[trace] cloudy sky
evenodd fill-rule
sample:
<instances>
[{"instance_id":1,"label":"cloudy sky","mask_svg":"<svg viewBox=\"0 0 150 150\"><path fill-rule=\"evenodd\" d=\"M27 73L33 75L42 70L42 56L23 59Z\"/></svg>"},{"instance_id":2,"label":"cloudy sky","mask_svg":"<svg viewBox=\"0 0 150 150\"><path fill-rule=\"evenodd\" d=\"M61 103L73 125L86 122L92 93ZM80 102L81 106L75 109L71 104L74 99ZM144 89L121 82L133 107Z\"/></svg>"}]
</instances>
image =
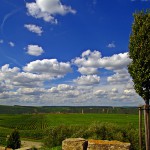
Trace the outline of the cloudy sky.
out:
<instances>
[{"instance_id":1,"label":"cloudy sky","mask_svg":"<svg viewBox=\"0 0 150 150\"><path fill-rule=\"evenodd\" d=\"M150 7L150 0L14 0L0 0L0 57L0 105L47 105L51 106L55 105L90 106L138 106L144 102L134 91L132 80L127 70L127 66L131 61L128 57L128 48L129 38L133 21L133 13L139 10L145 10Z\"/></svg>"}]
</instances>

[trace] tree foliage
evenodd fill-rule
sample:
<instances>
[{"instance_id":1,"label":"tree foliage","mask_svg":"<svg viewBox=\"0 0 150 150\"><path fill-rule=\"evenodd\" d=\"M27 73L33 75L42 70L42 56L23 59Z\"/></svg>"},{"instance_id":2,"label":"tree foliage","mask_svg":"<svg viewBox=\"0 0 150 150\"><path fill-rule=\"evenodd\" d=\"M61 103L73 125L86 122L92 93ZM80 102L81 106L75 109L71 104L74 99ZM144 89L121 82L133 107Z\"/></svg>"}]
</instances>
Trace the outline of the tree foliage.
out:
<instances>
[{"instance_id":1,"label":"tree foliage","mask_svg":"<svg viewBox=\"0 0 150 150\"><path fill-rule=\"evenodd\" d=\"M7 141L7 146L8 148L17 149L21 147L20 135L18 131L15 129L8 138Z\"/></svg>"},{"instance_id":2,"label":"tree foliage","mask_svg":"<svg viewBox=\"0 0 150 150\"><path fill-rule=\"evenodd\" d=\"M134 84L135 91L143 98L146 104L149 104L150 94L150 10L148 10L145 12L143 11L135 13L134 16L134 21L132 27L132 32L130 36L129 51L129 56L132 60L128 67L129 72L133 80Z\"/></svg>"}]
</instances>

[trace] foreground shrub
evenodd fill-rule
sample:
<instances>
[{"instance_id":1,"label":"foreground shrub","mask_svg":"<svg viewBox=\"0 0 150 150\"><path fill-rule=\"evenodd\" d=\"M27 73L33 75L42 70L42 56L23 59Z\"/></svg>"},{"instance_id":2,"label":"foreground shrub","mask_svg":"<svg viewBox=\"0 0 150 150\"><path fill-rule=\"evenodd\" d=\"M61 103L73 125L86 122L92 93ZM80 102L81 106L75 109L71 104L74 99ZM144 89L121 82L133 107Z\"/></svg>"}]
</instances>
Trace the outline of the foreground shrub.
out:
<instances>
[{"instance_id":1,"label":"foreground shrub","mask_svg":"<svg viewBox=\"0 0 150 150\"><path fill-rule=\"evenodd\" d=\"M91 125L90 125L88 129L87 130L88 134L88 138L96 139L105 140L113 140L114 138L114 134L118 132L119 130L117 125L109 123L95 123Z\"/></svg>"},{"instance_id":2,"label":"foreground shrub","mask_svg":"<svg viewBox=\"0 0 150 150\"><path fill-rule=\"evenodd\" d=\"M63 140L67 138L71 138L71 137L75 138L79 138L79 137L87 139L91 139L110 140L117 140L123 142L127 142L131 143L131 150L139 150L138 143L139 139L138 138L138 130L131 125L127 125L123 127L115 124L109 123L93 123L92 125L86 126L61 126L55 127L49 130L48 135L48 136L45 140L45 146L49 147L50 148L61 145ZM144 147L143 150L145 149ZM143 138L144 140L144 137ZM144 141L143 142L144 144Z\"/></svg>"},{"instance_id":3,"label":"foreground shrub","mask_svg":"<svg viewBox=\"0 0 150 150\"><path fill-rule=\"evenodd\" d=\"M21 143L20 136L19 132L15 129L8 138L7 141L7 146L6 147L14 149L17 149L21 147Z\"/></svg>"},{"instance_id":4,"label":"foreground shrub","mask_svg":"<svg viewBox=\"0 0 150 150\"><path fill-rule=\"evenodd\" d=\"M48 136L45 140L45 145L51 148L56 146L60 146L63 140L72 136L72 128L65 126L59 126L57 127L56 127L49 129Z\"/></svg>"}]
</instances>

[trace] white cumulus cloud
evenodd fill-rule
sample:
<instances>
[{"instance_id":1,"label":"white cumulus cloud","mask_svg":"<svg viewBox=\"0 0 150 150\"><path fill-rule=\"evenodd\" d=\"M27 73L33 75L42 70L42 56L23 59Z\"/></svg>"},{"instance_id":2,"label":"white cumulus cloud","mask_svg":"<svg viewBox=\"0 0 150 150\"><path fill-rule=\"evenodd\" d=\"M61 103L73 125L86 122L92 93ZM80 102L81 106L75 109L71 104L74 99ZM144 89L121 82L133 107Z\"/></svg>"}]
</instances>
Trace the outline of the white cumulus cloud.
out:
<instances>
[{"instance_id":1,"label":"white cumulus cloud","mask_svg":"<svg viewBox=\"0 0 150 150\"><path fill-rule=\"evenodd\" d=\"M74 90L76 88L72 86L67 84L59 84L55 87L53 87L48 90L53 93L54 92L62 92L67 91L65 92L72 90Z\"/></svg>"},{"instance_id":2,"label":"white cumulus cloud","mask_svg":"<svg viewBox=\"0 0 150 150\"><path fill-rule=\"evenodd\" d=\"M64 15L68 13L73 13L73 14L77 12L74 10L69 6L64 5L59 1L61 0L45 0L47 1L40 0L36 0L36 3L41 10L43 12L47 12L51 14L57 14Z\"/></svg>"},{"instance_id":3,"label":"white cumulus cloud","mask_svg":"<svg viewBox=\"0 0 150 150\"><path fill-rule=\"evenodd\" d=\"M75 13L77 12L69 6L64 5L59 1L61 0L36 0L36 2L28 3L26 3L27 10L29 15L30 15L36 18L42 18L44 21L52 23L57 24L57 19L55 19L54 15L64 15L68 13L76 14Z\"/></svg>"},{"instance_id":4,"label":"white cumulus cloud","mask_svg":"<svg viewBox=\"0 0 150 150\"><path fill-rule=\"evenodd\" d=\"M118 70L114 71L117 72L113 75L108 77L107 80L109 83L114 84L121 84L129 82L131 79L131 78L127 70L128 69L120 69L122 70Z\"/></svg>"},{"instance_id":5,"label":"white cumulus cloud","mask_svg":"<svg viewBox=\"0 0 150 150\"><path fill-rule=\"evenodd\" d=\"M89 75L98 74L98 69L97 68L87 67L82 67L78 69L78 73L79 72L84 75Z\"/></svg>"},{"instance_id":6,"label":"white cumulus cloud","mask_svg":"<svg viewBox=\"0 0 150 150\"><path fill-rule=\"evenodd\" d=\"M40 56L43 52L44 54L44 52L43 48L37 45L28 45L27 48L27 52L29 55L38 56Z\"/></svg>"},{"instance_id":7,"label":"white cumulus cloud","mask_svg":"<svg viewBox=\"0 0 150 150\"><path fill-rule=\"evenodd\" d=\"M32 24L25 24L24 27L28 29L30 31L39 35L39 37L42 33L43 32L42 27Z\"/></svg>"},{"instance_id":8,"label":"white cumulus cloud","mask_svg":"<svg viewBox=\"0 0 150 150\"><path fill-rule=\"evenodd\" d=\"M57 89L60 91L66 91L73 90L75 88L73 86L65 84L59 84Z\"/></svg>"},{"instance_id":9,"label":"white cumulus cloud","mask_svg":"<svg viewBox=\"0 0 150 150\"><path fill-rule=\"evenodd\" d=\"M100 82L100 77L96 75L84 75L80 77L79 77L73 81L80 85L88 85L91 86L89 85L99 84Z\"/></svg>"},{"instance_id":10,"label":"white cumulus cloud","mask_svg":"<svg viewBox=\"0 0 150 150\"><path fill-rule=\"evenodd\" d=\"M9 77L11 81L11 78L17 74L19 74L17 73L21 70L17 67L9 68L9 64L7 64L3 65L0 69L0 78L1 76L0 81L2 80L9 79Z\"/></svg>"},{"instance_id":11,"label":"white cumulus cloud","mask_svg":"<svg viewBox=\"0 0 150 150\"><path fill-rule=\"evenodd\" d=\"M88 76L89 72L91 75L92 73L95 74L99 71L96 69L103 68L110 70L116 70L124 68L128 67L127 66L131 61L132 60L128 57L128 53L127 52L125 53L115 54L111 56L107 57L102 57L101 52L95 50L95 51L88 50L84 52L83 52L81 56L82 57L78 57L71 61L80 68L77 70L82 74L87 74Z\"/></svg>"},{"instance_id":12,"label":"white cumulus cloud","mask_svg":"<svg viewBox=\"0 0 150 150\"><path fill-rule=\"evenodd\" d=\"M38 19L41 18L45 21L48 22L52 23L57 24L57 20L50 14L46 12L42 12L41 10L36 3L32 2L33 3L26 3L26 7L28 12L28 15L32 15L31 16Z\"/></svg>"},{"instance_id":13,"label":"white cumulus cloud","mask_svg":"<svg viewBox=\"0 0 150 150\"><path fill-rule=\"evenodd\" d=\"M31 95L37 95L45 93L45 90L42 88L28 88L22 87L24 88L20 88L16 91L20 94Z\"/></svg>"},{"instance_id":14,"label":"white cumulus cloud","mask_svg":"<svg viewBox=\"0 0 150 150\"><path fill-rule=\"evenodd\" d=\"M77 89L77 87L66 84L59 84L55 87L53 87L48 90L48 92L55 94L55 97L57 95L59 97L76 98L75 97L79 96L81 92Z\"/></svg>"},{"instance_id":15,"label":"white cumulus cloud","mask_svg":"<svg viewBox=\"0 0 150 150\"><path fill-rule=\"evenodd\" d=\"M94 91L94 93L93 94L98 97L104 97L102 98L106 97L108 93L104 90L99 89L99 90Z\"/></svg>"},{"instance_id":16,"label":"white cumulus cloud","mask_svg":"<svg viewBox=\"0 0 150 150\"><path fill-rule=\"evenodd\" d=\"M8 104L8 103L12 105L16 104L27 105L87 105L109 105L116 106L121 104L124 105L138 105L144 103L140 97L136 93L134 89L132 80L127 70L127 66L126 66L129 61L127 53L123 53L114 55L107 57L103 57L99 51L95 51L87 50L81 54L81 56L74 59L73 62L78 68L77 68L81 75L80 77L76 77L73 81L71 80L68 81L68 78L63 78L68 74L72 72L71 62L60 62L56 59L50 59L36 60L28 63L23 68L13 67L12 68L7 64L0 67L0 103L3 104ZM99 74L99 69L103 76L100 78Z\"/></svg>"},{"instance_id":17,"label":"white cumulus cloud","mask_svg":"<svg viewBox=\"0 0 150 150\"><path fill-rule=\"evenodd\" d=\"M48 75L49 77L56 78L60 78L67 74L68 73L72 71L72 69L70 63L58 62L57 59L45 59L41 60L38 60L31 62L24 67L23 70L27 72L44 75Z\"/></svg>"},{"instance_id":18,"label":"white cumulus cloud","mask_svg":"<svg viewBox=\"0 0 150 150\"><path fill-rule=\"evenodd\" d=\"M111 92L114 94L114 93L118 93L118 89L116 88L112 88Z\"/></svg>"},{"instance_id":19,"label":"white cumulus cloud","mask_svg":"<svg viewBox=\"0 0 150 150\"><path fill-rule=\"evenodd\" d=\"M123 53L115 54L109 57L103 57L100 61L100 66L106 68L104 69L112 70L116 70L124 68L128 67L127 66L131 61L132 60L128 57L128 53L126 52L127 53Z\"/></svg>"},{"instance_id":20,"label":"white cumulus cloud","mask_svg":"<svg viewBox=\"0 0 150 150\"><path fill-rule=\"evenodd\" d=\"M1 76L0 81L0 86L2 89L0 91L7 91L9 89L10 91L13 87L12 83L13 83L14 76L15 76L19 73L20 69L16 67L12 68L9 68L9 64L6 64L0 68L0 78Z\"/></svg>"},{"instance_id":21,"label":"white cumulus cloud","mask_svg":"<svg viewBox=\"0 0 150 150\"><path fill-rule=\"evenodd\" d=\"M14 75L13 81L13 85L19 87L36 87L43 86L43 81L47 80L50 78L45 78L47 77L41 75L23 72L19 72L15 77Z\"/></svg>"},{"instance_id":22,"label":"white cumulus cloud","mask_svg":"<svg viewBox=\"0 0 150 150\"><path fill-rule=\"evenodd\" d=\"M124 91L124 95L129 96L134 96L135 94L135 90L133 89L125 89Z\"/></svg>"}]
</instances>

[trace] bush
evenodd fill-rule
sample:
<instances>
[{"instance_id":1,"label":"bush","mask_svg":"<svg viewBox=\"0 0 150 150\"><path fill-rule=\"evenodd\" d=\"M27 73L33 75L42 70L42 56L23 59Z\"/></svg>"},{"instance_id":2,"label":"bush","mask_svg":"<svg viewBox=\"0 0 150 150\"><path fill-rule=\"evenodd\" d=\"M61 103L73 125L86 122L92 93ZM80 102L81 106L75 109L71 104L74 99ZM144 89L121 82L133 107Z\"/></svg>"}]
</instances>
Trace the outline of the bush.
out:
<instances>
[{"instance_id":1,"label":"bush","mask_svg":"<svg viewBox=\"0 0 150 150\"><path fill-rule=\"evenodd\" d=\"M21 147L21 142L19 132L15 129L8 138L7 141L7 143L6 147L8 148L17 149Z\"/></svg>"},{"instance_id":2,"label":"bush","mask_svg":"<svg viewBox=\"0 0 150 150\"><path fill-rule=\"evenodd\" d=\"M65 126L61 126L55 127L49 130L49 132L48 136L45 140L45 146L49 147L50 148L54 147L59 146L63 143L62 142L64 139L73 137L74 138L79 138L79 137L87 139L91 139L110 140L117 140L123 142L127 142L131 143L131 150L139 150L138 143L138 131L132 124L124 126L126 127L121 127L115 124L109 123L93 123L92 125L88 126L69 126L71 127ZM143 138L144 140L144 137Z\"/></svg>"},{"instance_id":3,"label":"bush","mask_svg":"<svg viewBox=\"0 0 150 150\"><path fill-rule=\"evenodd\" d=\"M56 127L50 129L48 135L48 136L45 140L45 145L51 148L56 146L60 146L63 140L72 136L73 132L72 134L72 129L70 127L66 126L62 126L64 125Z\"/></svg>"}]
</instances>

